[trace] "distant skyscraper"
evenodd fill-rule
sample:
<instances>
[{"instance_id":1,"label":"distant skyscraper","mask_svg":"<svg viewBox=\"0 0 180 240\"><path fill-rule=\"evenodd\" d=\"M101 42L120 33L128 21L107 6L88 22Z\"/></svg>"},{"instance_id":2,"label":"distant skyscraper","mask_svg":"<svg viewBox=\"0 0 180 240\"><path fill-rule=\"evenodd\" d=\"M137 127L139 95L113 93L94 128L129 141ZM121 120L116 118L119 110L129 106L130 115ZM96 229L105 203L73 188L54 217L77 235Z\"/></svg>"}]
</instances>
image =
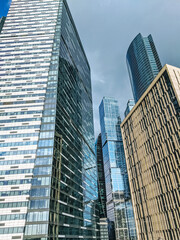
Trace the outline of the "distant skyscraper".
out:
<instances>
[{"instance_id":1,"label":"distant skyscraper","mask_svg":"<svg viewBox=\"0 0 180 240\"><path fill-rule=\"evenodd\" d=\"M115 236L113 236L113 226L115 229L116 240L132 240L136 239L136 234L135 225L132 207L127 172L124 152L122 139L121 135L120 124L121 123L118 104L116 100L112 98L108 98L104 97L101 103L99 108L100 116L101 134L102 142L103 156L105 175L107 203L106 202L107 210L107 215L109 223L109 231L110 239L114 240Z\"/></svg>"},{"instance_id":2,"label":"distant skyscraper","mask_svg":"<svg viewBox=\"0 0 180 240\"><path fill-rule=\"evenodd\" d=\"M128 172L137 229L138 239L144 240L149 239L176 240L180 239L180 194L179 190L180 174L179 166L180 160L180 76L180 69L166 65L161 71L143 95L140 101L136 104L132 110L122 123L121 126L126 158Z\"/></svg>"},{"instance_id":3,"label":"distant skyscraper","mask_svg":"<svg viewBox=\"0 0 180 240\"><path fill-rule=\"evenodd\" d=\"M100 133L96 141L95 148L96 150L97 166L98 183L98 192L100 207L100 218L105 218L107 217L106 204L106 190L105 183L104 166L103 159L102 146L101 135Z\"/></svg>"},{"instance_id":4,"label":"distant skyscraper","mask_svg":"<svg viewBox=\"0 0 180 240\"><path fill-rule=\"evenodd\" d=\"M134 106L135 105L135 101L133 99L129 99L131 100L128 100L126 109L124 113L125 117L127 116Z\"/></svg>"},{"instance_id":5,"label":"distant skyscraper","mask_svg":"<svg viewBox=\"0 0 180 240\"><path fill-rule=\"evenodd\" d=\"M6 17L2 17L1 19L0 17L0 33L1 33L3 26L5 22Z\"/></svg>"},{"instance_id":6,"label":"distant skyscraper","mask_svg":"<svg viewBox=\"0 0 180 240\"><path fill-rule=\"evenodd\" d=\"M127 52L127 65L129 73L131 84L132 89L135 102L137 102L148 87L157 75L161 69L162 67L154 42L151 35L147 36L149 37L144 37L139 33L131 43Z\"/></svg>"},{"instance_id":7,"label":"distant skyscraper","mask_svg":"<svg viewBox=\"0 0 180 240\"><path fill-rule=\"evenodd\" d=\"M108 234L108 224L107 220L106 201L106 191L105 182L104 165L103 158L102 147L101 134L99 134L95 144L95 149L97 162L97 166L98 184L98 199L100 215L100 234L101 240L107 240L109 239Z\"/></svg>"},{"instance_id":8,"label":"distant skyscraper","mask_svg":"<svg viewBox=\"0 0 180 240\"><path fill-rule=\"evenodd\" d=\"M98 198L97 191L97 180L96 161L94 151L94 138L90 68L78 34L67 4L65 0L37 0L31 1L13 0L8 16L0 36L0 163L0 239L9 240L16 239L21 240L80 239L99 239L99 232L97 227L98 215L97 202Z\"/></svg>"}]
</instances>

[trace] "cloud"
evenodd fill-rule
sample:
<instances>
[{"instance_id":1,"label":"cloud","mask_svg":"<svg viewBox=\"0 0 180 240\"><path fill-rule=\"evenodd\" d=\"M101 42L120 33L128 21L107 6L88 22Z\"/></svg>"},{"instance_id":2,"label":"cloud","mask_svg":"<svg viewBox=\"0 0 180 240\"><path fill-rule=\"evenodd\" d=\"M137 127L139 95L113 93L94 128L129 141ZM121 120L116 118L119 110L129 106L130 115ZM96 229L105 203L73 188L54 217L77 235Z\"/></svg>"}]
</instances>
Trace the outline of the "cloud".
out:
<instances>
[{"instance_id":1,"label":"cloud","mask_svg":"<svg viewBox=\"0 0 180 240\"><path fill-rule=\"evenodd\" d=\"M180 1L174 0L153 0L149 1L139 0L89 0L67 0L81 39L91 67L92 75L92 82L94 109L95 132L96 136L99 132L99 117L98 108L103 96L111 96L116 98L119 102L121 116L123 119L123 115L128 99L132 98L132 93L126 65L126 53L129 46L134 37L140 32L145 36L151 33L158 51L162 64L168 63L180 67L180 49L179 45L180 33L177 29L177 26L180 21L180 16L179 12L180 6Z\"/></svg>"}]
</instances>

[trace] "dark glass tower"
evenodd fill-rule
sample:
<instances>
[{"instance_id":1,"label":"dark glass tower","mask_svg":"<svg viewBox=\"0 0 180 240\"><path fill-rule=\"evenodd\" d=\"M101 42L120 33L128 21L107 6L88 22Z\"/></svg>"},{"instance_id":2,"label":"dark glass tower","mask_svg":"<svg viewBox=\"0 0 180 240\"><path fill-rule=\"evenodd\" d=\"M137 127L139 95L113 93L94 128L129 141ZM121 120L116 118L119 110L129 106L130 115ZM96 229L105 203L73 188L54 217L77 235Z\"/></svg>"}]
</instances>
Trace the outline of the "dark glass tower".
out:
<instances>
[{"instance_id":1,"label":"dark glass tower","mask_svg":"<svg viewBox=\"0 0 180 240\"><path fill-rule=\"evenodd\" d=\"M107 218L106 203L106 192L105 183L104 166L103 158L102 147L101 134L99 134L98 138L97 138L95 146L96 152L97 166L98 184L98 195L100 210L100 218Z\"/></svg>"},{"instance_id":2,"label":"dark glass tower","mask_svg":"<svg viewBox=\"0 0 180 240\"><path fill-rule=\"evenodd\" d=\"M102 144L104 167L105 178L106 188L106 196L107 216L109 223L109 239L112 240L133 240L137 239L136 234L135 224L132 206L126 164L120 126L121 121L120 117L119 108L117 100L110 98L104 97L99 107L100 117ZM115 237L113 231L113 230L115 230Z\"/></svg>"},{"instance_id":3,"label":"dark glass tower","mask_svg":"<svg viewBox=\"0 0 180 240\"><path fill-rule=\"evenodd\" d=\"M1 33L3 26L5 22L6 17L1 17L0 20L0 33Z\"/></svg>"},{"instance_id":4,"label":"dark glass tower","mask_svg":"<svg viewBox=\"0 0 180 240\"><path fill-rule=\"evenodd\" d=\"M135 102L137 102L157 75L161 69L162 67L154 42L151 35L147 36L149 37L144 37L139 33L134 39L130 45L128 50L127 53L127 65L129 73L131 84L132 89Z\"/></svg>"},{"instance_id":5,"label":"dark glass tower","mask_svg":"<svg viewBox=\"0 0 180 240\"><path fill-rule=\"evenodd\" d=\"M100 215L100 224L99 222L100 230L100 234L101 240L109 240L108 231L107 213L106 206L106 191L105 182L104 165L103 158L102 147L101 134L99 134L95 144L95 150L97 162L97 166L98 184L98 200Z\"/></svg>"},{"instance_id":6,"label":"dark glass tower","mask_svg":"<svg viewBox=\"0 0 180 240\"><path fill-rule=\"evenodd\" d=\"M36 0L32 1L22 0L13 0L0 37L0 53L1 57L0 68L0 158L0 239L37 240L44 240L57 239L64 240L71 239L76 240L81 238L90 240L99 239L99 233L97 225L98 215L97 175L94 148L94 137L92 103L90 68L71 14L65 0Z\"/></svg>"}]
</instances>

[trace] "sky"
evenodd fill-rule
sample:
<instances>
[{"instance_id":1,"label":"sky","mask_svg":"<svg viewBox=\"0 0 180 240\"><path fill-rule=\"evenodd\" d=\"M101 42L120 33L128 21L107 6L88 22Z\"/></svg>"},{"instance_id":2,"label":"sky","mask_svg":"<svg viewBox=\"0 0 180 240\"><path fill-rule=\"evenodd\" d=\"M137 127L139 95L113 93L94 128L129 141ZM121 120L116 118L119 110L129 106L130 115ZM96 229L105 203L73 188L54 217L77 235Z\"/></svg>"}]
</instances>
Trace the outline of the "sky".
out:
<instances>
[{"instance_id":1,"label":"sky","mask_svg":"<svg viewBox=\"0 0 180 240\"><path fill-rule=\"evenodd\" d=\"M99 120L99 115L98 108L103 97L104 96L112 97L116 98L119 102L121 118L123 119L126 106L128 99L132 98L132 93L126 63L126 56L127 50L131 42L138 33L142 33L143 36L147 36L151 33L154 40L162 65L168 64L180 67L180 8L180 0L67 0L88 59L90 64L91 70L94 115L95 137L100 133ZM0 0L0 15L6 14L8 6L9 0Z\"/></svg>"},{"instance_id":2,"label":"sky","mask_svg":"<svg viewBox=\"0 0 180 240\"><path fill-rule=\"evenodd\" d=\"M5 16L7 15L11 1L12 0L0 0L0 17Z\"/></svg>"}]
</instances>

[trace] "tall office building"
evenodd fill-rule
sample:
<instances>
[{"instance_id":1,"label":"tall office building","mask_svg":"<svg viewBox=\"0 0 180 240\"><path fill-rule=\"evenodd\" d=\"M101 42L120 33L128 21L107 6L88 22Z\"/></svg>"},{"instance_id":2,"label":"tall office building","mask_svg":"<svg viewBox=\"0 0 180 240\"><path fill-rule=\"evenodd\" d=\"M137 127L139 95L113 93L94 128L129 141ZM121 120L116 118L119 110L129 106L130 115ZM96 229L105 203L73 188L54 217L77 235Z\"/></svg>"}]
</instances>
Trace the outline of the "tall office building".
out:
<instances>
[{"instance_id":1,"label":"tall office building","mask_svg":"<svg viewBox=\"0 0 180 240\"><path fill-rule=\"evenodd\" d=\"M105 218L107 217L106 204L106 190L105 183L104 166L103 158L102 147L101 135L100 133L97 139L95 145L95 149L97 162L97 166L98 184L98 196L100 208L100 218Z\"/></svg>"},{"instance_id":2,"label":"tall office building","mask_svg":"<svg viewBox=\"0 0 180 240\"><path fill-rule=\"evenodd\" d=\"M6 17L1 17L0 20L0 34L1 32L3 27Z\"/></svg>"},{"instance_id":3,"label":"tall office building","mask_svg":"<svg viewBox=\"0 0 180 240\"><path fill-rule=\"evenodd\" d=\"M25 239L41 240L60 239L64 240L71 239L99 239L99 233L97 226L98 217L97 202L97 180L96 161L94 151L94 138L92 104L90 68L73 20L65 0L13 0L0 37L0 162L0 239Z\"/></svg>"},{"instance_id":4,"label":"tall office building","mask_svg":"<svg viewBox=\"0 0 180 240\"><path fill-rule=\"evenodd\" d=\"M138 236L138 239L143 240L149 239L176 240L180 239L180 201L179 184L180 180L179 176L180 142L180 69L166 65L161 71L126 118L121 125L130 185L133 205Z\"/></svg>"},{"instance_id":5,"label":"tall office building","mask_svg":"<svg viewBox=\"0 0 180 240\"><path fill-rule=\"evenodd\" d=\"M95 150L97 163L97 167L98 185L98 202L99 206L100 226L100 239L103 240L109 240L108 233L108 224L107 219L106 200L106 191L105 182L104 165L103 158L102 147L101 134L99 134L95 144Z\"/></svg>"},{"instance_id":6,"label":"tall office building","mask_svg":"<svg viewBox=\"0 0 180 240\"><path fill-rule=\"evenodd\" d=\"M147 36L149 37L144 37L139 33L134 39L130 45L127 52L127 65L130 78L131 85L135 102L137 102L148 87L157 75L161 69L162 67L156 48L153 39L151 35Z\"/></svg>"},{"instance_id":7,"label":"tall office building","mask_svg":"<svg viewBox=\"0 0 180 240\"><path fill-rule=\"evenodd\" d=\"M103 240L109 240L108 227L108 223L107 218L100 218L99 227L100 225L100 239Z\"/></svg>"},{"instance_id":8,"label":"tall office building","mask_svg":"<svg viewBox=\"0 0 180 240\"><path fill-rule=\"evenodd\" d=\"M131 201L125 158L122 139L120 127L121 122L120 117L118 103L115 99L111 98L104 97L99 107L101 131L102 145L104 166L106 189L106 196L107 216L109 223L109 238L113 240L115 239L115 236L113 236L113 227L114 225L116 240L132 240L136 239L136 234L135 225L132 206Z\"/></svg>"},{"instance_id":9,"label":"tall office building","mask_svg":"<svg viewBox=\"0 0 180 240\"><path fill-rule=\"evenodd\" d=\"M128 100L125 112L124 113L125 118L126 117L132 109L134 107L135 103L136 102L132 99L131 99L129 100Z\"/></svg>"}]
</instances>

